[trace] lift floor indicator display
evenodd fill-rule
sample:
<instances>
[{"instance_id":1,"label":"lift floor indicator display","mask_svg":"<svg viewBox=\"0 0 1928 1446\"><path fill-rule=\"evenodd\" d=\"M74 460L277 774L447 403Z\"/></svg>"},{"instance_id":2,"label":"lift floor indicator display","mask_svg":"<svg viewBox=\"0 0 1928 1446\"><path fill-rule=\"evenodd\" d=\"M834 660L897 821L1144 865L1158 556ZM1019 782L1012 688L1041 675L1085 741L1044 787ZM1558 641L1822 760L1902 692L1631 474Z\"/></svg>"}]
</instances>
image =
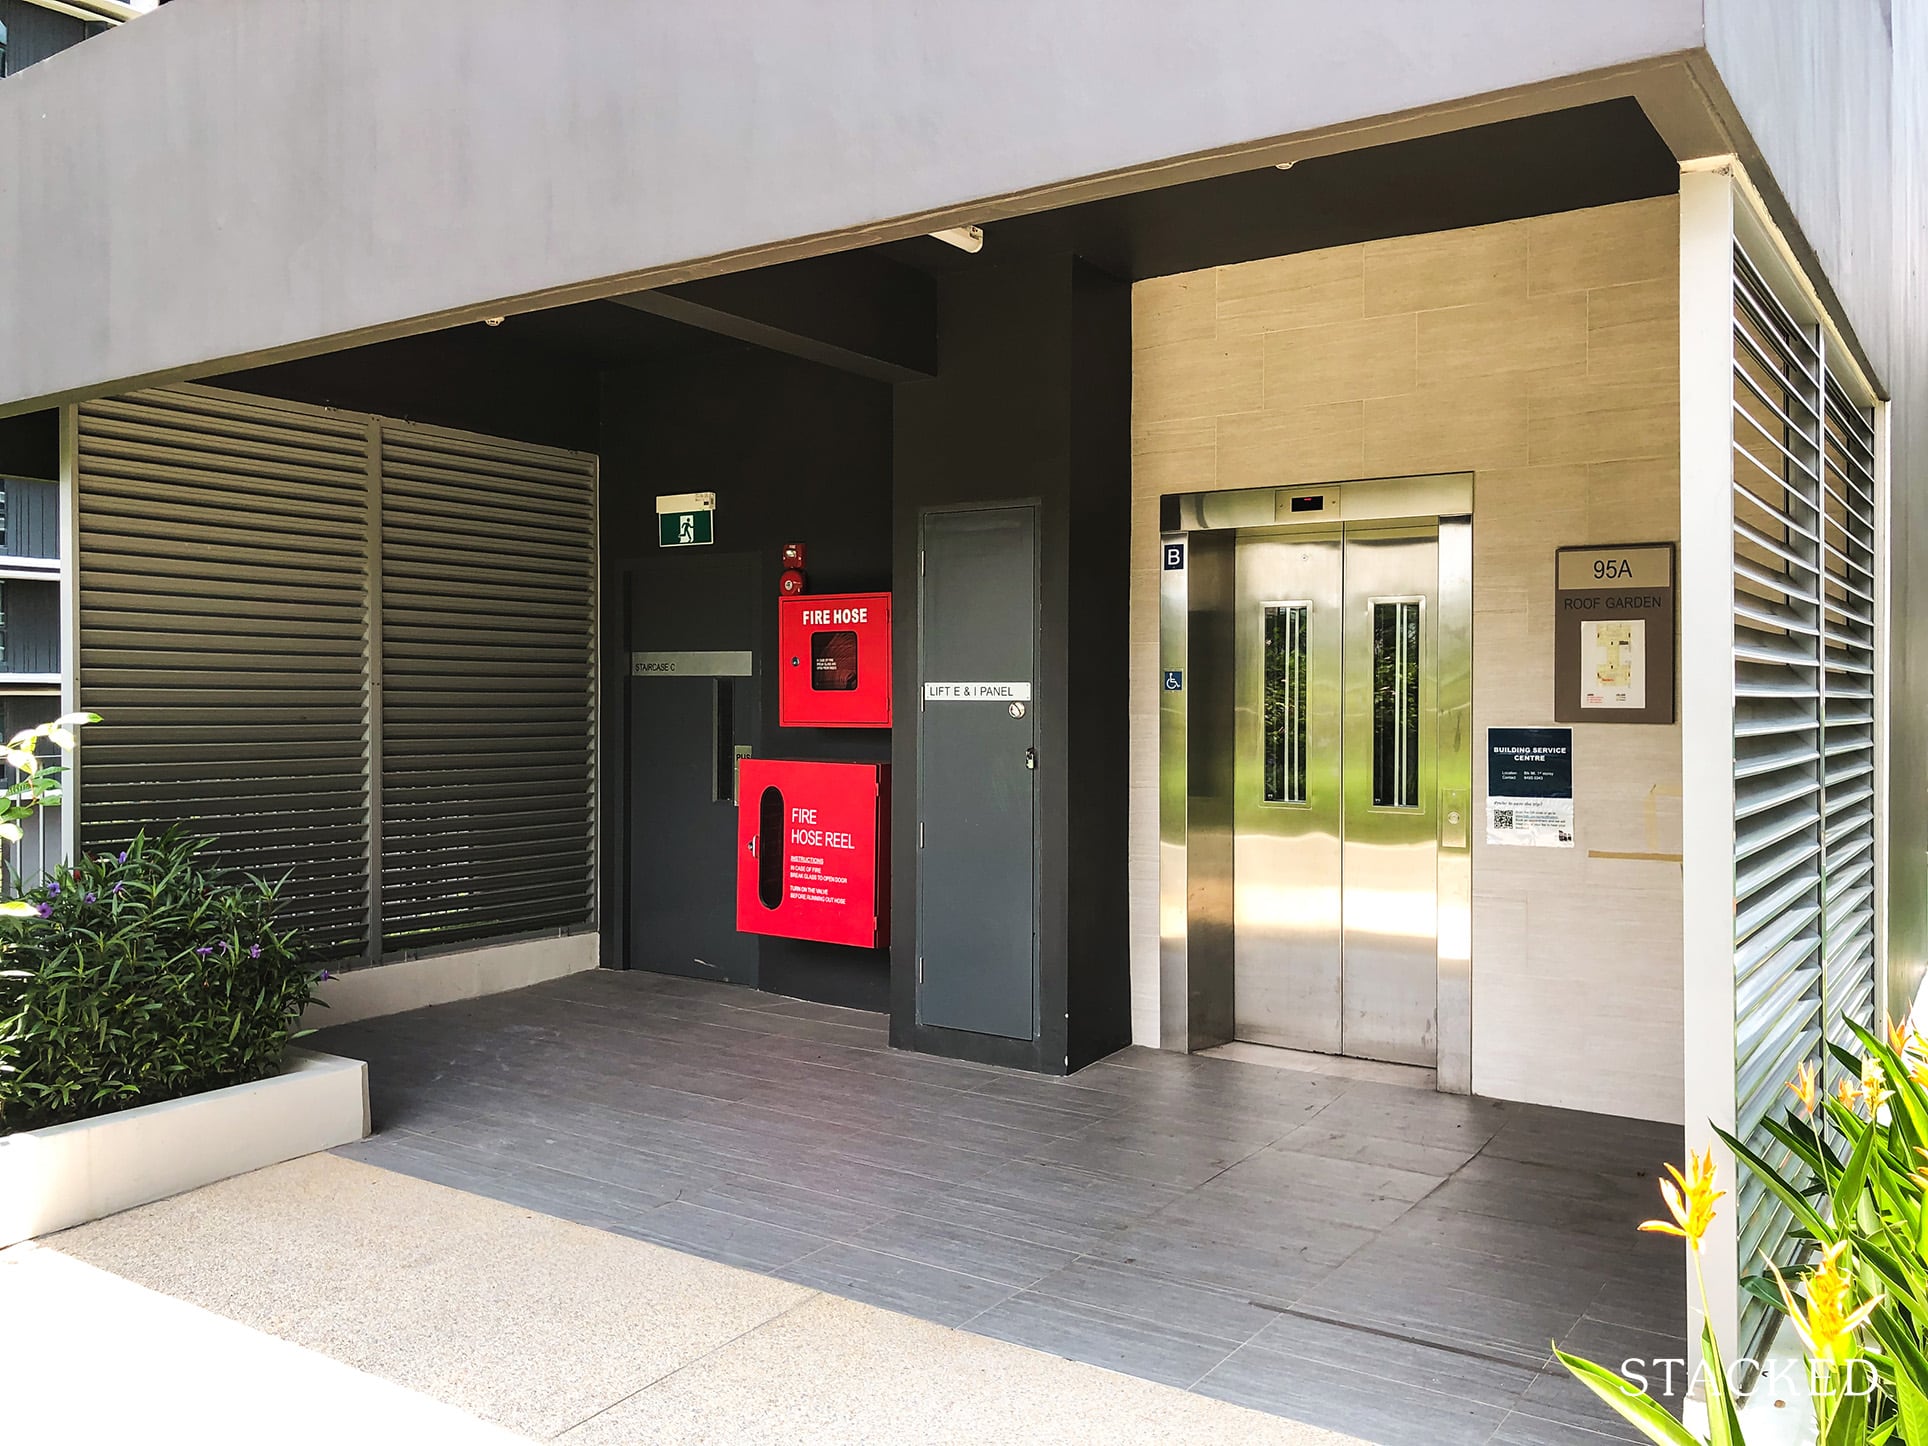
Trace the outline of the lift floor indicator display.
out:
<instances>
[{"instance_id":1,"label":"lift floor indicator display","mask_svg":"<svg viewBox=\"0 0 1928 1446\"><path fill-rule=\"evenodd\" d=\"M740 765L736 917L738 931L866 947L887 944L888 765L809 762L745 758Z\"/></svg>"}]
</instances>

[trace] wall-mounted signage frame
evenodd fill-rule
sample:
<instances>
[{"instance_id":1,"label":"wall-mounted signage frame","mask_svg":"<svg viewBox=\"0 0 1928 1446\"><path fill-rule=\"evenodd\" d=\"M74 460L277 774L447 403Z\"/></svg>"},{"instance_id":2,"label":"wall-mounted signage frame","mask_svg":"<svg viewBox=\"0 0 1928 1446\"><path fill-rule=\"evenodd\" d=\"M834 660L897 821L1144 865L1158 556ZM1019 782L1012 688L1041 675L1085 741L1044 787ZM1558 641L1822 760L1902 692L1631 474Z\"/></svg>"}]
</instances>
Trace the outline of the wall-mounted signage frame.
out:
<instances>
[{"instance_id":1,"label":"wall-mounted signage frame","mask_svg":"<svg viewBox=\"0 0 1928 1446\"><path fill-rule=\"evenodd\" d=\"M1555 555L1555 720L1562 723L1671 724L1676 718L1677 566L1674 542L1558 548Z\"/></svg>"}]
</instances>

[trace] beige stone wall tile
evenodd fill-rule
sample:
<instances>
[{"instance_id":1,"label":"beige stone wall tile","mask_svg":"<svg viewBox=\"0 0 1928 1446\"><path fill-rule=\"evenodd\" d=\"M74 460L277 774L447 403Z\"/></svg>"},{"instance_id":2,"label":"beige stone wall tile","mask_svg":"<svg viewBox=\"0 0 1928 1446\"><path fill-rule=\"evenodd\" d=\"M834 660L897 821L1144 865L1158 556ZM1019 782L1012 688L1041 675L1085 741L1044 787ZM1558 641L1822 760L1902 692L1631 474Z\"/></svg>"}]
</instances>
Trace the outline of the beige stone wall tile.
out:
<instances>
[{"instance_id":1,"label":"beige stone wall tile","mask_svg":"<svg viewBox=\"0 0 1928 1446\"><path fill-rule=\"evenodd\" d=\"M1586 360L1587 300L1584 291L1547 296L1526 297L1418 312L1417 342L1420 376L1429 383L1512 373L1583 367Z\"/></svg>"},{"instance_id":2,"label":"beige stone wall tile","mask_svg":"<svg viewBox=\"0 0 1928 1446\"><path fill-rule=\"evenodd\" d=\"M1359 318L1363 314L1364 266L1361 247L1344 247L1260 260L1216 269L1218 336L1248 335Z\"/></svg>"},{"instance_id":3,"label":"beige stone wall tile","mask_svg":"<svg viewBox=\"0 0 1928 1446\"><path fill-rule=\"evenodd\" d=\"M1598 383L1560 378L1543 387L1532 385L1527 453L1532 464L1603 462L1650 457L1677 457L1679 392L1675 381Z\"/></svg>"},{"instance_id":4,"label":"beige stone wall tile","mask_svg":"<svg viewBox=\"0 0 1928 1446\"><path fill-rule=\"evenodd\" d=\"M1411 391L1417 384L1416 318L1410 313L1269 332L1263 338L1264 382L1263 394L1265 408L1298 408L1318 404L1394 395Z\"/></svg>"},{"instance_id":5,"label":"beige stone wall tile","mask_svg":"<svg viewBox=\"0 0 1928 1446\"><path fill-rule=\"evenodd\" d=\"M1672 196L1533 218L1523 223L1527 229L1529 290L1537 294L1604 287L1646 280L1676 280L1678 276L1678 205Z\"/></svg>"},{"instance_id":6,"label":"beige stone wall tile","mask_svg":"<svg viewBox=\"0 0 1928 1446\"><path fill-rule=\"evenodd\" d=\"M1371 477L1518 466L1527 463L1528 397L1516 380L1506 377L1468 377L1426 385L1400 396L1365 400L1365 474Z\"/></svg>"},{"instance_id":7,"label":"beige stone wall tile","mask_svg":"<svg viewBox=\"0 0 1928 1446\"><path fill-rule=\"evenodd\" d=\"M1435 471L1475 472L1473 729L1552 723L1553 555L1559 546L1670 538L1678 534L1676 205L1661 200L1229 267L1213 272L1214 327L1206 329L1198 289L1170 287L1141 303L1159 339L1137 351L1137 387L1154 398L1134 425L1131 695L1132 1002L1139 1041L1155 1044L1159 988L1156 904L1157 580L1139 551L1154 546L1159 492L1306 483ZM1588 725L1576 732L1579 847L1568 851L1486 847L1477 828L1474 849L1474 1088L1483 1094L1671 1120L1681 1109L1679 870L1664 863L1588 858L1588 847L1608 852L1678 852L1679 729ZM1230 362L1235 343L1269 333L1259 350L1261 391ZM1590 1022L1580 1039L1552 1022L1579 1016ZM1599 928L1602 901L1619 911ZM1404 325L1411 349L1393 348Z\"/></svg>"},{"instance_id":8,"label":"beige stone wall tile","mask_svg":"<svg viewBox=\"0 0 1928 1446\"><path fill-rule=\"evenodd\" d=\"M1678 283L1672 280L1640 281L1588 292L1587 372L1590 382L1633 381L1678 382Z\"/></svg>"},{"instance_id":9,"label":"beige stone wall tile","mask_svg":"<svg viewBox=\"0 0 1928 1446\"><path fill-rule=\"evenodd\" d=\"M1161 423L1256 411L1262 404L1262 344L1259 335L1221 337L1208 341L1175 341L1136 350L1133 398L1133 430L1145 429Z\"/></svg>"},{"instance_id":10,"label":"beige stone wall tile","mask_svg":"<svg viewBox=\"0 0 1928 1446\"><path fill-rule=\"evenodd\" d=\"M1221 417L1218 427L1217 486L1222 489L1298 485L1311 482L1361 477L1364 464L1364 403L1353 401L1308 407L1272 409L1248 415Z\"/></svg>"},{"instance_id":11,"label":"beige stone wall tile","mask_svg":"<svg viewBox=\"0 0 1928 1446\"><path fill-rule=\"evenodd\" d=\"M1592 464L1588 467L1586 543L1651 540L1677 540L1679 532L1679 472L1677 452L1670 456Z\"/></svg>"},{"instance_id":12,"label":"beige stone wall tile","mask_svg":"<svg viewBox=\"0 0 1928 1446\"><path fill-rule=\"evenodd\" d=\"M1217 283L1216 271L1209 270L1151 279L1133 285L1131 294L1134 349L1153 347L1176 342L1209 340L1215 335Z\"/></svg>"},{"instance_id":13,"label":"beige stone wall tile","mask_svg":"<svg viewBox=\"0 0 1928 1446\"><path fill-rule=\"evenodd\" d=\"M1516 222L1368 242L1363 248L1365 313L1369 316L1514 300L1527 294L1527 238L1525 228Z\"/></svg>"},{"instance_id":14,"label":"beige stone wall tile","mask_svg":"<svg viewBox=\"0 0 1928 1446\"><path fill-rule=\"evenodd\" d=\"M1156 497L1171 492L1210 490L1214 485L1216 422L1210 419L1140 428L1133 437L1133 490L1150 510L1150 520L1156 525ZM1134 526L1146 520L1134 513Z\"/></svg>"}]
</instances>

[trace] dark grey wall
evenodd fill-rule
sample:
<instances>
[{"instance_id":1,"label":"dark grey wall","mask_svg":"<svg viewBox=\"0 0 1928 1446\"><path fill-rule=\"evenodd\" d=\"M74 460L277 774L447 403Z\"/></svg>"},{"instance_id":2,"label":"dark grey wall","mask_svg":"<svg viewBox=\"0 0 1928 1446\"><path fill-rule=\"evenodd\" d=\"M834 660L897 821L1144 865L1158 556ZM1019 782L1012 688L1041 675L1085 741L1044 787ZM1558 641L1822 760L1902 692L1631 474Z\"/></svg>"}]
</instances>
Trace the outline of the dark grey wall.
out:
<instances>
[{"instance_id":1,"label":"dark grey wall","mask_svg":"<svg viewBox=\"0 0 1928 1446\"><path fill-rule=\"evenodd\" d=\"M47 480L57 479L59 472L59 413L49 410L0 419L0 474Z\"/></svg>"},{"instance_id":2,"label":"dark grey wall","mask_svg":"<svg viewBox=\"0 0 1928 1446\"><path fill-rule=\"evenodd\" d=\"M909 925L916 919L917 624L915 590L900 588L895 610L896 682L893 913L901 927L892 993L892 1040L900 1045L1053 1072L1087 1062L1129 1043L1128 899L1125 851L1128 550L1129 287L1066 256L1023 263L962 268L940 279L941 364L939 378L896 388L896 575L915 577L920 508L961 503L1036 501L1039 505L1041 637L1037 694L1041 1038L1025 1043L917 1026Z\"/></svg>"},{"instance_id":3,"label":"dark grey wall","mask_svg":"<svg viewBox=\"0 0 1928 1446\"><path fill-rule=\"evenodd\" d=\"M57 558L59 554L59 488L55 481L0 477L0 485L5 495L5 516L4 535L0 537L0 556L26 558Z\"/></svg>"},{"instance_id":4,"label":"dark grey wall","mask_svg":"<svg viewBox=\"0 0 1928 1446\"><path fill-rule=\"evenodd\" d=\"M0 674L59 674L59 583L52 581L8 579L0 582L0 607L4 613L4 622L0 624L0 646L4 646L4 660L0 664Z\"/></svg>"},{"instance_id":5,"label":"dark grey wall","mask_svg":"<svg viewBox=\"0 0 1928 1446\"><path fill-rule=\"evenodd\" d=\"M626 880L636 862L624 850L674 846L674 820L652 820L645 809L633 810L623 778L626 642L622 637L624 580L663 566L653 502L658 493L712 490L718 494L716 551L757 558L761 711L759 734L748 740L759 757L883 763L892 758L889 730L779 728L775 670L778 554L785 541L807 543L811 592L891 590L891 389L887 385L747 345L725 344L673 361L608 372L603 379L600 454L604 652L603 731L605 880ZM758 941L757 986L773 992L879 1011L888 1005L889 952L764 936ZM617 893L605 889L605 964L620 966L627 962ZM725 920L734 912L734 880L719 876L707 905ZM900 916L897 926L908 945L909 920Z\"/></svg>"},{"instance_id":6,"label":"dark grey wall","mask_svg":"<svg viewBox=\"0 0 1928 1446\"><path fill-rule=\"evenodd\" d=\"M985 200L1116 176L1196 157L1675 54L1701 43L1701 0L1639 0L1565 5L1551 24L1543 0L1277 0L1077 0L1040 6L1024 0L824 0L808 5L674 5L578 0L559 24L553 0L194 0L129 23L0 87L0 134L16 138L0 209L0 406L117 389L137 380L232 368L271 351L397 324L473 318L505 301L623 277L673 281L684 264L878 226L903 235L981 216Z\"/></svg>"}]
</instances>

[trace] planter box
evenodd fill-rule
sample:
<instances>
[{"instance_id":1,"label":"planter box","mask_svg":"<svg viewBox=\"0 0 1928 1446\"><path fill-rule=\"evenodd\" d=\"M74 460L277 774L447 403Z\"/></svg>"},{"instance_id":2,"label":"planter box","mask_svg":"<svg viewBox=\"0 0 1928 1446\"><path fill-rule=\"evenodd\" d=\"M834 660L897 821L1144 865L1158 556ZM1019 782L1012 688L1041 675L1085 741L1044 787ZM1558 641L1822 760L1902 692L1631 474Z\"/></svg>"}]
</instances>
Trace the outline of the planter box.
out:
<instances>
[{"instance_id":1,"label":"planter box","mask_svg":"<svg viewBox=\"0 0 1928 1446\"><path fill-rule=\"evenodd\" d=\"M293 1158L364 1138L370 1132L365 1063L358 1061L290 1049L282 1072L273 1078L0 1138L0 1248Z\"/></svg>"}]
</instances>

